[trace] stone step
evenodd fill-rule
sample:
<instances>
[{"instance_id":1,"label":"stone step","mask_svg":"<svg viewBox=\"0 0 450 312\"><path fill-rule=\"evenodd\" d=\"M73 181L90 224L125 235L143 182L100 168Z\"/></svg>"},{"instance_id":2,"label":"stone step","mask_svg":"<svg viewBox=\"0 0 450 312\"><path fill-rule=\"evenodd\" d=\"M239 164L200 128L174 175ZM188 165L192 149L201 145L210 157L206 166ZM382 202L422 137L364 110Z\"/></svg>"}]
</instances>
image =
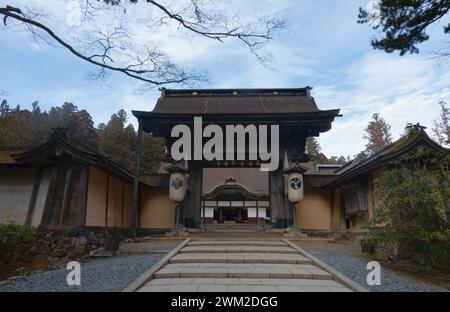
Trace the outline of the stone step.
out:
<instances>
[{"instance_id":1,"label":"stone step","mask_svg":"<svg viewBox=\"0 0 450 312\"><path fill-rule=\"evenodd\" d=\"M218 233L256 233L262 231L262 229L256 228L217 228L213 229L208 229L208 231Z\"/></svg>"},{"instance_id":2,"label":"stone step","mask_svg":"<svg viewBox=\"0 0 450 312\"><path fill-rule=\"evenodd\" d=\"M280 253L299 254L296 250L290 247L284 246L283 247L279 246L253 246L249 245L247 246L243 245L239 246L232 246L226 245L228 246L188 246L181 249L179 253L241 253Z\"/></svg>"},{"instance_id":3,"label":"stone step","mask_svg":"<svg viewBox=\"0 0 450 312\"><path fill-rule=\"evenodd\" d=\"M297 254L284 254L262 253L243 253L239 254L221 253L215 253L211 254L203 253L185 253L176 255L170 259L169 263L271 263L294 264L311 264L312 260Z\"/></svg>"},{"instance_id":4,"label":"stone step","mask_svg":"<svg viewBox=\"0 0 450 312\"><path fill-rule=\"evenodd\" d=\"M348 292L352 290L333 280L296 279L257 278L160 278L149 281L138 291L143 292L185 291L190 292L200 291L201 292L264 292L270 291L275 292L281 291L286 292Z\"/></svg>"},{"instance_id":5,"label":"stone step","mask_svg":"<svg viewBox=\"0 0 450 312\"><path fill-rule=\"evenodd\" d=\"M165 266L160 270L155 273L155 278L243 278L290 278L313 279L332 279L332 275L329 273L312 265L306 264L265 264L261 263L251 264L229 263L179 263L175 264L169 264Z\"/></svg>"},{"instance_id":6,"label":"stone step","mask_svg":"<svg viewBox=\"0 0 450 312\"><path fill-rule=\"evenodd\" d=\"M231 241L227 240L195 240L188 243L188 246L288 246L288 244L284 242L280 241L257 240L251 241L253 240L235 240Z\"/></svg>"}]
</instances>

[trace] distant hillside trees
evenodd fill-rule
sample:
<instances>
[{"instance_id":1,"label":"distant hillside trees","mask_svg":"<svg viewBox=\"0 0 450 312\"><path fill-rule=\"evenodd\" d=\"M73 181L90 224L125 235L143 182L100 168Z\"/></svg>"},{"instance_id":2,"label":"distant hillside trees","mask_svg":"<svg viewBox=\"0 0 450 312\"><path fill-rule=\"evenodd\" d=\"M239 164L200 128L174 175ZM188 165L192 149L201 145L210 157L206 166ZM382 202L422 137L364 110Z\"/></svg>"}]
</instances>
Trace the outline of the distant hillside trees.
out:
<instances>
[{"instance_id":1,"label":"distant hillside trees","mask_svg":"<svg viewBox=\"0 0 450 312\"><path fill-rule=\"evenodd\" d=\"M107 124L100 124L96 129L90 114L85 110L79 110L73 103L67 102L59 107L53 107L48 111L41 111L38 102L33 102L31 110L22 109L18 106L11 108L5 99L0 105L0 148L19 149L26 149L38 146L46 141L52 129L61 126L66 128L69 136L118 164L125 169L133 171L134 159L136 148L136 132L132 124L127 124L128 118L124 109L112 115ZM162 139L154 138L150 135L144 134L143 139L142 168L144 173L156 172L164 155L164 143Z\"/></svg>"}]
</instances>

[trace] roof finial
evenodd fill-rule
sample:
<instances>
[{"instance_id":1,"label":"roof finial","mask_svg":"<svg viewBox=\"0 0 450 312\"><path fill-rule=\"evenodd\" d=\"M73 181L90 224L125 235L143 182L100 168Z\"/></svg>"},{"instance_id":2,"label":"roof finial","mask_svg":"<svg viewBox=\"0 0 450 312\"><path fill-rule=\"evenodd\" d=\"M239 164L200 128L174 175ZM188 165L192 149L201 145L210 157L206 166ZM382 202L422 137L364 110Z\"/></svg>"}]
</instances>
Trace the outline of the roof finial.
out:
<instances>
[{"instance_id":1,"label":"roof finial","mask_svg":"<svg viewBox=\"0 0 450 312\"><path fill-rule=\"evenodd\" d=\"M305 88L306 92L306 96L309 100L310 99L312 98L311 94L311 90L314 88L310 86L306 86Z\"/></svg>"},{"instance_id":2,"label":"roof finial","mask_svg":"<svg viewBox=\"0 0 450 312\"><path fill-rule=\"evenodd\" d=\"M67 140L69 140L68 128L59 125L56 127L51 129L50 139L51 138L58 137Z\"/></svg>"},{"instance_id":3,"label":"roof finial","mask_svg":"<svg viewBox=\"0 0 450 312\"><path fill-rule=\"evenodd\" d=\"M428 128L427 127L420 125L419 121L417 124L408 123L405 129L408 133L413 132L419 132L423 131Z\"/></svg>"}]
</instances>

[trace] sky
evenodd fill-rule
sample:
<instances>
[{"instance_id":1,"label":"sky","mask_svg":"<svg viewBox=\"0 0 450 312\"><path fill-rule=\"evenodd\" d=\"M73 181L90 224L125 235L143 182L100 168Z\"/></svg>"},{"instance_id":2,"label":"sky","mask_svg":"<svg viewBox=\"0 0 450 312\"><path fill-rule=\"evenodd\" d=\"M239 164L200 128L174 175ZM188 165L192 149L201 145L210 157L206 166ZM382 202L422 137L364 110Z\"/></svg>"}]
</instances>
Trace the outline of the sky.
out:
<instances>
[{"instance_id":1,"label":"sky","mask_svg":"<svg viewBox=\"0 0 450 312\"><path fill-rule=\"evenodd\" d=\"M365 148L363 132L373 113L379 113L391 126L393 137L397 139L407 123L420 123L431 128L438 117L440 100L450 102L450 63L441 63L433 58L433 52L449 46L449 37L442 32L445 24L450 22L448 17L432 27L429 32L431 40L419 46L421 54L400 56L396 53L390 54L372 48L369 43L374 33L370 26L357 23L358 8L367 6L370 1L360 0L257 0L235 1L217 1L219 7L228 14L238 16L241 21L251 21L259 16L275 16L286 20L288 26L264 48L270 61L263 65L237 40L227 40L223 43L191 35L169 23L151 31L143 26L143 21L149 18L144 14L156 14L151 10L134 6L127 9L135 16L126 22L134 35L134 42L151 42L167 53L175 62L194 70L207 73L210 81L197 84L198 88L283 88L313 86L312 94L321 110L340 108L343 116L335 121L331 130L318 138L323 153L329 157L333 155L353 156ZM43 110L67 102L73 102L80 109L88 109L96 124L107 122L112 114L123 108L129 113L129 123L137 124L130 110L152 110L160 93L157 88L144 90L141 84L119 73L110 73L104 80L94 81L87 76L97 68L74 57L63 48L32 40L30 33L17 26L8 27L0 26L0 98L6 98L11 105L29 109L34 101L38 101ZM116 11L98 17L94 25L67 25L71 0L0 0L0 6L7 4L23 8L30 7L48 13L48 19L42 19L63 37L74 42L94 27L113 27L116 23Z\"/></svg>"}]
</instances>

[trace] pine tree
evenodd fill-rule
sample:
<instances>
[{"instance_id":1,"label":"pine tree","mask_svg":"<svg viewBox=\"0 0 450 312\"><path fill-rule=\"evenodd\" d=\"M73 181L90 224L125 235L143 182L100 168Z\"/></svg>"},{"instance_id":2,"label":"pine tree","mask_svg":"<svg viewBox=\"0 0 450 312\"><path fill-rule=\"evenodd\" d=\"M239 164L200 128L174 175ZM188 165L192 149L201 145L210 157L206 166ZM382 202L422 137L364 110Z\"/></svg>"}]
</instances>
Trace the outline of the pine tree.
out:
<instances>
[{"instance_id":1,"label":"pine tree","mask_svg":"<svg viewBox=\"0 0 450 312\"><path fill-rule=\"evenodd\" d=\"M127 121L127 113L123 110L121 110L117 113L112 115L107 124L100 126L102 130L98 130L99 142L99 149L101 154L123 167L127 169L132 169L133 159L131 152L135 139L135 133L134 128L130 125L126 127L125 125Z\"/></svg>"},{"instance_id":2,"label":"pine tree","mask_svg":"<svg viewBox=\"0 0 450 312\"><path fill-rule=\"evenodd\" d=\"M316 161L319 156L321 151L321 148L319 144L316 139L317 138L311 137L309 137L306 142L306 152L309 156L312 161Z\"/></svg>"},{"instance_id":3,"label":"pine tree","mask_svg":"<svg viewBox=\"0 0 450 312\"><path fill-rule=\"evenodd\" d=\"M428 31L438 25L443 19L443 32L450 35L450 26L447 15L450 11L450 0L381 0L377 2L377 10L373 12L359 8L358 23L371 23L377 21L372 27L377 31L377 36L373 39L371 44L374 48L383 50L388 53L398 51L402 55L408 53L419 53L418 45L430 39ZM438 56L446 57L450 56L450 51L444 50L438 53Z\"/></svg>"},{"instance_id":4,"label":"pine tree","mask_svg":"<svg viewBox=\"0 0 450 312\"><path fill-rule=\"evenodd\" d=\"M384 119L380 117L378 113L372 114L372 119L369 123L365 130L364 139L368 140L365 152L370 156L374 154L382 149L392 142L392 137L390 131L391 127Z\"/></svg>"},{"instance_id":5,"label":"pine tree","mask_svg":"<svg viewBox=\"0 0 450 312\"><path fill-rule=\"evenodd\" d=\"M115 162L124 168L132 172L134 171L136 147L136 140L137 134L134 128L131 124L126 125L128 118L127 113L122 109L117 113L112 115L111 118L106 125L100 124L97 129L97 133L99 137L99 150L104 156ZM151 134L143 133L142 146L142 151L141 164L142 174L148 174L157 171L164 155L165 147L163 139L154 138Z\"/></svg>"}]
</instances>

